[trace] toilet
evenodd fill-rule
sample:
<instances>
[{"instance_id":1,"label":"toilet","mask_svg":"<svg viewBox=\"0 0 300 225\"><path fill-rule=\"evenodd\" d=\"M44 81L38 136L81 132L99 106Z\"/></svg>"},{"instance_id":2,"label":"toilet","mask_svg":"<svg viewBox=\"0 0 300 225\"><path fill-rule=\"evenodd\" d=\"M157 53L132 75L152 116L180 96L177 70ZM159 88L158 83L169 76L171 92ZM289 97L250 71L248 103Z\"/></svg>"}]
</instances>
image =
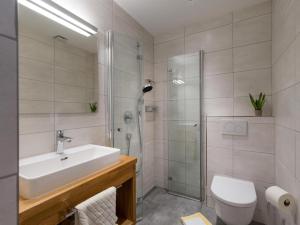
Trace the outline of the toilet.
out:
<instances>
[{"instance_id":1,"label":"toilet","mask_svg":"<svg viewBox=\"0 0 300 225\"><path fill-rule=\"evenodd\" d=\"M219 176L215 175L212 181L211 188L212 196L215 201L215 208L217 216L224 222L228 225L249 225L252 221L256 205L257 199L255 188L253 182L242 180L224 176Z\"/></svg>"}]
</instances>

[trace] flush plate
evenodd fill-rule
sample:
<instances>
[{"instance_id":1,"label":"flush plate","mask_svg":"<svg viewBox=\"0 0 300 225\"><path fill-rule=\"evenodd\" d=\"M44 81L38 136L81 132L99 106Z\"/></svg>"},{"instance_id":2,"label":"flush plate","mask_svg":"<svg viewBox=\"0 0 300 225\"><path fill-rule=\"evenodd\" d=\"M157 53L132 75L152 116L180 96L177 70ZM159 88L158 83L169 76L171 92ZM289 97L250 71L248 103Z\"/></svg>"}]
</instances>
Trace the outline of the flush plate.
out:
<instances>
[{"instance_id":1,"label":"flush plate","mask_svg":"<svg viewBox=\"0 0 300 225\"><path fill-rule=\"evenodd\" d=\"M222 124L222 134L229 135L243 136L247 136L248 132L248 123L247 121L237 120L224 120Z\"/></svg>"}]
</instances>

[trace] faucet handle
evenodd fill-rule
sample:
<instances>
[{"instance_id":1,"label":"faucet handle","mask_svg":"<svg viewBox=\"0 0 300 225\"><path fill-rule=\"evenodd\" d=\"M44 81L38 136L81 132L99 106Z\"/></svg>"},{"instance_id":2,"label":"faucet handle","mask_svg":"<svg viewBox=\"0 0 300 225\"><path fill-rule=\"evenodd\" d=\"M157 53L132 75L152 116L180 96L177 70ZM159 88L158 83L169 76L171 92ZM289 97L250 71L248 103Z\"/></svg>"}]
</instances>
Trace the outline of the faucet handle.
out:
<instances>
[{"instance_id":1,"label":"faucet handle","mask_svg":"<svg viewBox=\"0 0 300 225\"><path fill-rule=\"evenodd\" d=\"M63 130L57 130L56 132L56 136L59 137L63 137L64 135L64 134Z\"/></svg>"}]
</instances>

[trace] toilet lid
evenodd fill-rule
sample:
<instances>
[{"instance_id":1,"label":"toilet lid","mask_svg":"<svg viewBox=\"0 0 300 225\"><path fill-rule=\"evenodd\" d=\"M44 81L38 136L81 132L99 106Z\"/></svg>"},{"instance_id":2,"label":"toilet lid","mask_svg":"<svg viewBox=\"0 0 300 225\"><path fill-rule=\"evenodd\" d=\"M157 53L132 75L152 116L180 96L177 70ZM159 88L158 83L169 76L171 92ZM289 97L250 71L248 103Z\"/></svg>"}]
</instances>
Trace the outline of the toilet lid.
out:
<instances>
[{"instance_id":1,"label":"toilet lid","mask_svg":"<svg viewBox=\"0 0 300 225\"><path fill-rule=\"evenodd\" d=\"M240 207L249 207L255 204L257 199L254 184L251 182L233 178L221 176L214 176L211 187L211 190L215 198L229 205Z\"/></svg>"}]
</instances>

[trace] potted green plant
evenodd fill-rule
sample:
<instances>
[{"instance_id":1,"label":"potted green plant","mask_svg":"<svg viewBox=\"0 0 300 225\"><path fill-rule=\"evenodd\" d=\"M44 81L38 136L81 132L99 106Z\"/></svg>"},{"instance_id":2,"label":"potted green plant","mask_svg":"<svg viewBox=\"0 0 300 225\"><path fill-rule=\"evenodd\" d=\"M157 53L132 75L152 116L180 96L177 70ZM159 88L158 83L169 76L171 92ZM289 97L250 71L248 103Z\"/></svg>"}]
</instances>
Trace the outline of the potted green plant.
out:
<instances>
[{"instance_id":1,"label":"potted green plant","mask_svg":"<svg viewBox=\"0 0 300 225\"><path fill-rule=\"evenodd\" d=\"M260 96L256 99L254 99L254 98L250 93L249 95L251 102L255 110L255 116L262 116L262 109L265 103L266 98L265 100L266 95L261 92L259 95Z\"/></svg>"},{"instance_id":2,"label":"potted green plant","mask_svg":"<svg viewBox=\"0 0 300 225\"><path fill-rule=\"evenodd\" d=\"M90 111L94 113L97 111L97 102L93 102L95 103L89 103Z\"/></svg>"}]
</instances>

